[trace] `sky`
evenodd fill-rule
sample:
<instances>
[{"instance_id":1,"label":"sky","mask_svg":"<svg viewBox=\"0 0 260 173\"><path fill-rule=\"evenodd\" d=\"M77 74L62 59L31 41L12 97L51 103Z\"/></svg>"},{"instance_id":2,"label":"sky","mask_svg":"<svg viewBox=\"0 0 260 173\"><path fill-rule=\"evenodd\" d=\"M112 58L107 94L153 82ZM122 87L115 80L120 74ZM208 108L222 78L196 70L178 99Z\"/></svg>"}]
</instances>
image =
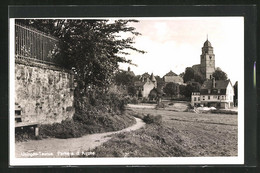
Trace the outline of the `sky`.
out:
<instances>
[{"instance_id":1,"label":"sky","mask_svg":"<svg viewBox=\"0 0 260 173\"><path fill-rule=\"evenodd\" d=\"M146 51L145 54L138 53L130 50L130 55L125 58L130 59L138 67L130 66L131 69L136 75L146 73L144 72L153 73L162 77L171 70L177 74L184 72L186 67L191 67L192 65L199 64L200 62L201 49L208 36L208 39L211 43L213 47L215 56L215 66L220 68L226 73L233 84L240 79L241 73L241 69L243 69L244 55L244 17L171 17L167 18L135 18L140 21L137 23L131 23L131 26L135 27L137 31L143 35L135 37L135 42L134 47ZM120 68L125 70L129 67L129 64L120 64Z\"/></svg>"}]
</instances>

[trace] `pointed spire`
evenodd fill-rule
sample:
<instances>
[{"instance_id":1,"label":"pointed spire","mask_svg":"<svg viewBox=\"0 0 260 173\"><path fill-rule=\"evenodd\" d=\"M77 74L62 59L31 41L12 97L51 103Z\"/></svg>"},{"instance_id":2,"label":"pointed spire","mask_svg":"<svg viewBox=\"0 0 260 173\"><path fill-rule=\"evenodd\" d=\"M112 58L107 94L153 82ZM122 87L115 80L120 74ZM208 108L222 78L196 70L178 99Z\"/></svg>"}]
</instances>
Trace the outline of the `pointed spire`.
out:
<instances>
[{"instance_id":1,"label":"pointed spire","mask_svg":"<svg viewBox=\"0 0 260 173\"><path fill-rule=\"evenodd\" d=\"M156 80L153 74L153 72L150 77L150 80L153 82L157 81Z\"/></svg>"}]
</instances>

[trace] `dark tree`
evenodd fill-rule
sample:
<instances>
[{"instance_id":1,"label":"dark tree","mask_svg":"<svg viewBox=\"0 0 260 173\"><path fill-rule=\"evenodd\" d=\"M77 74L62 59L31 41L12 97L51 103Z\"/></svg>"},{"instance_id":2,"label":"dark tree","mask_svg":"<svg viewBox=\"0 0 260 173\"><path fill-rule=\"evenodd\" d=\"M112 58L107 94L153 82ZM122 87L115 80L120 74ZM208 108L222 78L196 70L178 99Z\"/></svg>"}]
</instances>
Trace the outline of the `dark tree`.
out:
<instances>
[{"instance_id":1,"label":"dark tree","mask_svg":"<svg viewBox=\"0 0 260 173\"><path fill-rule=\"evenodd\" d=\"M205 81L200 75L196 74L194 76L194 81L199 83L202 84L203 84L204 80Z\"/></svg>"},{"instance_id":2,"label":"dark tree","mask_svg":"<svg viewBox=\"0 0 260 173\"><path fill-rule=\"evenodd\" d=\"M238 82L237 80L233 87L234 89L234 106L237 106L238 104Z\"/></svg>"},{"instance_id":3,"label":"dark tree","mask_svg":"<svg viewBox=\"0 0 260 173\"><path fill-rule=\"evenodd\" d=\"M130 96L136 96L137 91L134 85L131 85L127 87L127 91Z\"/></svg>"},{"instance_id":4,"label":"dark tree","mask_svg":"<svg viewBox=\"0 0 260 173\"><path fill-rule=\"evenodd\" d=\"M164 90L165 94L169 96L171 96L171 98L174 96L179 94L179 84L171 82L169 83L167 83L163 90Z\"/></svg>"},{"instance_id":5,"label":"dark tree","mask_svg":"<svg viewBox=\"0 0 260 173\"><path fill-rule=\"evenodd\" d=\"M180 88L180 94L185 96L187 98L191 98L192 91L193 92L199 92L200 90L201 85L197 82L193 82L186 85L187 86L181 85Z\"/></svg>"},{"instance_id":6,"label":"dark tree","mask_svg":"<svg viewBox=\"0 0 260 173\"><path fill-rule=\"evenodd\" d=\"M118 69L119 63L130 63L132 62L123 56L128 54L126 50L128 49L143 53L144 51L139 50L132 46L134 37L140 35L140 33L136 32L134 27L129 26L129 22L139 22L135 20L117 20L113 21L105 20L85 20L63 19L55 20L49 19L37 20L18 20L25 24L30 25L44 32L52 35L60 39L62 43L61 53L63 58L64 64L67 68L73 68L75 72L79 88L84 89L90 86L104 87L110 84L113 78L115 73ZM121 38L118 33L120 32L129 33L130 37L126 38Z\"/></svg>"},{"instance_id":7,"label":"dark tree","mask_svg":"<svg viewBox=\"0 0 260 173\"><path fill-rule=\"evenodd\" d=\"M180 95L185 96L185 94L186 86L184 85L180 85L179 87Z\"/></svg>"},{"instance_id":8,"label":"dark tree","mask_svg":"<svg viewBox=\"0 0 260 173\"><path fill-rule=\"evenodd\" d=\"M121 71L117 73L116 72L115 79L115 83L118 85L122 85L129 86L134 84L134 78L135 76L127 71Z\"/></svg>"},{"instance_id":9,"label":"dark tree","mask_svg":"<svg viewBox=\"0 0 260 173\"><path fill-rule=\"evenodd\" d=\"M185 73L183 72L178 75L183 78Z\"/></svg>"},{"instance_id":10,"label":"dark tree","mask_svg":"<svg viewBox=\"0 0 260 173\"><path fill-rule=\"evenodd\" d=\"M215 79L216 80L227 80L228 78L226 73L219 68L218 67L212 75Z\"/></svg>"},{"instance_id":11,"label":"dark tree","mask_svg":"<svg viewBox=\"0 0 260 173\"><path fill-rule=\"evenodd\" d=\"M154 100L157 99L158 93L157 95L157 91L154 87L154 89L150 91L149 96L148 96L150 100Z\"/></svg>"},{"instance_id":12,"label":"dark tree","mask_svg":"<svg viewBox=\"0 0 260 173\"><path fill-rule=\"evenodd\" d=\"M134 85L135 77L134 73L127 71L118 71L120 72L116 73L115 77L115 81L116 85L121 85L125 86L126 89L127 87L127 93L131 96L135 96L136 94L136 89Z\"/></svg>"},{"instance_id":13,"label":"dark tree","mask_svg":"<svg viewBox=\"0 0 260 173\"><path fill-rule=\"evenodd\" d=\"M187 67L185 70L184 76L183 77L184 83L185 83L192 80L193 78L194 80L194 71L191 67Z\"/></svg>"}]
</instances>

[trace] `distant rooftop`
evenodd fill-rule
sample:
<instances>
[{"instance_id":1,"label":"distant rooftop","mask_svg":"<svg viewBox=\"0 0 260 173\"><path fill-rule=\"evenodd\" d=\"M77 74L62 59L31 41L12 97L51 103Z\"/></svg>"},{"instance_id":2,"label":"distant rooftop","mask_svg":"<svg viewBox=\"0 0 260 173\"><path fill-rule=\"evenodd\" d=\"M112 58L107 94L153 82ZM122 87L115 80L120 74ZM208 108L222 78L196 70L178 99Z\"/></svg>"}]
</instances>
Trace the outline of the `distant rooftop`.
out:
<instances>
[{"instance_id":1,"label":"distant rooftop","mask_svg":"<svg viewBox=\"0 0 260 173\"><path fill-rule=\"evenodd\" d=\"M176 72L175 74L171 69L170 72L169 72L164 76L177 76Z\"/></svg>"}]
</instances>

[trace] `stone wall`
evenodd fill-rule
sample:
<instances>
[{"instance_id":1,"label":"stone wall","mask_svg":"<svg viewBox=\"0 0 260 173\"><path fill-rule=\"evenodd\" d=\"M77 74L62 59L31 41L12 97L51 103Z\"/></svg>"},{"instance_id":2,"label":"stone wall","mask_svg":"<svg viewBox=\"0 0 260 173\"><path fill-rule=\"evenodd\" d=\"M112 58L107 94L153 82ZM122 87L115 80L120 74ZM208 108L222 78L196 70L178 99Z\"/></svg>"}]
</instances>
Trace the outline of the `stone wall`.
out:
<instances>
[{"instance_id":1,"label":"stone wall","mask_svg":"<svg viewBox=\"0 0 260 173\"><path fill-rule=\"evenodd\" d=\"M71 119L74 113L74 109L73 104L74 97L73 74L69 71L53 65L49 65L30 61L22 60L16 60L15 65L15 103L21 106L22 121L27 122L32 122L36 121L42 124L50 124L56 122L60 122L66 119Z\"/></svg>"}]
</instances>

